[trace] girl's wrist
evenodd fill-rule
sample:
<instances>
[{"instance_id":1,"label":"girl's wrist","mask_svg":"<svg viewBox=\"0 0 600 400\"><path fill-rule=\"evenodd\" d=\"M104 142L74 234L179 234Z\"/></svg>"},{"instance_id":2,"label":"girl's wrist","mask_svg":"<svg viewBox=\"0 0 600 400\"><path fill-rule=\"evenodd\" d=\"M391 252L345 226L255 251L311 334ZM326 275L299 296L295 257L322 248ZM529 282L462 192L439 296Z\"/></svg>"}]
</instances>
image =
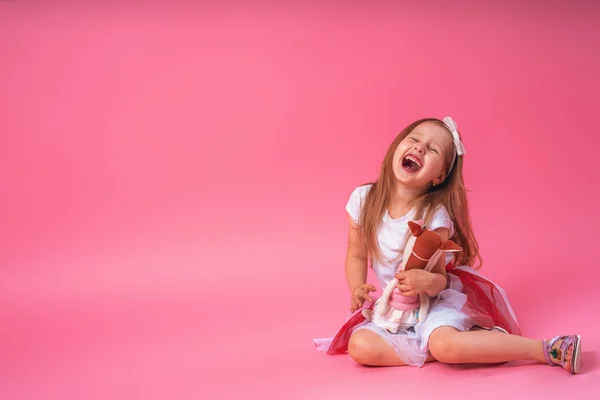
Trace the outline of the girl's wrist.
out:
<instances>
[{"instance_id":1,"label":"girl's wrist","mask_svg":"<svg viewBox=\"0 0 600 400\"><path fill-rule=\"evenodd\" d=\"M367 282L358 282L360 283L353 282L353 283L349 285L350 291L352 293L354 293L355 290L366 283Z\"/></svg>"},{"instance_id":2,"label":"girl's wrist","mask_svg":"<svg viewBox=\"0 0 600 400\"><path fill-rule=\"evenodd\" d=\"M440 273L431 273L432 277L430 285L426 291L427 295L431 297L437 296L440 292L446 288L447 284L447 277Z\"/></svg>"}]
</instances>

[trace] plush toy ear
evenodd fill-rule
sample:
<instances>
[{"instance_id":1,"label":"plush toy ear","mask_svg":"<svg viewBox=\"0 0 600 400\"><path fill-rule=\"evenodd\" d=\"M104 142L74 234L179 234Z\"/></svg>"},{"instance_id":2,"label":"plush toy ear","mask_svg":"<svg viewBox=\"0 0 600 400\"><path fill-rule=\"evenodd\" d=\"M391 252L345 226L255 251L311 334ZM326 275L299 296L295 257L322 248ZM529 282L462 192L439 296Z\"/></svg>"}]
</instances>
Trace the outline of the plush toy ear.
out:
<instances>
[{"instance_id":1,"label":"plush toy ear","mask_svg":"<svg viewBox=\"0 0 600 400\"><path fill-rule=\"evenodd\" d=\"M417 222L421 222L419 221L415 222L413 221L409 221L408 224L410 230L413 236L419 236L423 231L422 226Z\"/></svg>"},{"instance_id":2,"label":"plush toy ear","mask_svg":"<svg viewBox=\"0 0 600 400\"><path fill-rule=\"evenodd\" d=\"M455 252L462 251L462 248L452 241L450 240L446 240L441 243L440 248L442 250L445 252Z\"/></svg>"}]
</instances>

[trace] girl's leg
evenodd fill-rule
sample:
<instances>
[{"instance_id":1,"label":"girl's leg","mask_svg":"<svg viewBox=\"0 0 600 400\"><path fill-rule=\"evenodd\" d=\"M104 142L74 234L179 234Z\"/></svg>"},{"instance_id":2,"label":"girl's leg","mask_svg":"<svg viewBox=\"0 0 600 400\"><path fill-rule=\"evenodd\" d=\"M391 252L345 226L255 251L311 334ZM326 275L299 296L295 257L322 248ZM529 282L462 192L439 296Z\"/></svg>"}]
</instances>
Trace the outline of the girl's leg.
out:
<instances>
[{"instance_id":1,"label":"girl's leg","mask_svg":"<svg viewBox=\"0 0 600 400\"><path fill-rule=\"evenodd\" d=\"M399 357L394 349L382 338L374 332L362 329L353 333L350 339L348 350L350 357L355 361L360 364L371 366L401 366L406 365ZM430 362L435 360L430 354L425 362Z\"/></svg>"},{"instance_id":2,"label":"girl's leg","mask_svg":"<svg viewBox=\"0 0 600 400\"><path fill-rule=\"evenodd\" d=\"M461 332L452 327L445 326L436 329L430 336L428 346L433 357L439 361L447 363L495 363L520 360L528 360L546 363L545 348L542 341L504 333L484 330L476 331ZM571 370L570 362L572 353L572 345L566 350L566 370ZM559 340L551 347L558 350L563 340ZM553 362L559 364L561 360L552 358Z\"/></svg>"}]
</instances>

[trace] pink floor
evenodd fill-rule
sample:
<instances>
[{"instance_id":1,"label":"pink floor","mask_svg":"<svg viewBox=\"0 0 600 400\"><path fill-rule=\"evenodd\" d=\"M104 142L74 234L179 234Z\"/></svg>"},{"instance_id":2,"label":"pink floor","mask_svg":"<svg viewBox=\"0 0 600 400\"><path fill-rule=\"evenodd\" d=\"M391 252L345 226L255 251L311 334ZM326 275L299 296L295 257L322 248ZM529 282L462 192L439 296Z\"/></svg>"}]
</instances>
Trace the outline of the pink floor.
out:
<instances>
[{"instance_id":1,"label":"pink floor","mask_svg":"<svg viewBox=\"0 0 600 400\"><path fill-rule=\"evenodd\" d=\"M266 237L252 239L238 250L244 255L248 267L260 265L273 274L258 271L247 284L248 272L241 270L230 285L220 269L219 243L214 242L211 251L181 240L165 249L164 237L157 235L152 243L124 252L106 248L75 260L59 259L3 275L1 388L3 399L161 398L285 398L302 399L361 398L395 393L402 389L410 393L437 396L461 393L467 398L489 397L494 398L592 398L591 393L600 387L598 307L589 285L580 293L562 301L538 288L534 276L526 274L522 284L531 288L532 299L519 294L521 284L507 284L526 334L537 337L569 332L581 332L585 342L582 374L574 377L557 368L522 363L476 368L430 364L421 369L405 368L379 369L360 367L345 356L326 356L313 350L310 337L327 334L340 322L346 304L342 296L322 296L330 291L342 295L342 279L329 271L320 280L310 279L340 257L322 243L324 236L295 235L286 229L287 240ZM313 265L308 254L301 254L282 268L282 262L267 259L259 249L267 238L274 249L273 259L284 259L297 250L298 244L319 254L332 253ZM341 248L340 240L333 240L333 248ZM579 300L586 300L590 307L580 307ZM332 235L342 232L330 229Z\"/></svg>"},{"instance_id":2,"label":"pink floor","mask_svg":"<svg viewBox=\"0 0 600 400\"><path fill-rule=\"evenodd\" d=\"M106 2L52 5L48 2L0 2L0 75L6 78L0 93L0 399L366 399L411 395L444 398L589 399L600 389L600 304L596 293L600 275L596 267L600 200L598 171L599 55L598 5L581 1L536 3L509 1L502 9L464 0L451 9L439 2L418 7L411 3L372 2L369 7L313 4L190 6L184 2L110 5ZM381 369L360 367L345 356L330 357L314 350L311 338L332 334L345 317L349 301L343 273L346 238L345 204L353 187L374 178L388 143L405 124L424 115L453 116L459 123L467 150L465 170L473 223L484 257L484 273L506 288L525 335L538 338L577 332L584 337L582 372L576 377L556 368L522 362L486 367L440 365Z\"/></svg>"}]
</instances>

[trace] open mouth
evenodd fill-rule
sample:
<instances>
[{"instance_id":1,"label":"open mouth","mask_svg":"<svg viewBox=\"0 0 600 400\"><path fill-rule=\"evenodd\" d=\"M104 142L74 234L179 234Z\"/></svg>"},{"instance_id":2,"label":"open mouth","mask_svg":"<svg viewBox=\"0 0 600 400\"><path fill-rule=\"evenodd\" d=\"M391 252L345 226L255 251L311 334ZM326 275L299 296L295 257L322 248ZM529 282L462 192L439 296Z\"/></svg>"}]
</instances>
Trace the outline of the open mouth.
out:
<instances>
[{"instance_id":1,"label":"open mouth","mask_svg":"<svg viewBox=\"0 0 600 400\"><path fill-rule=\"evenodd\" d=\"M412 173L416 172L422 168L423 164L423 163L420 159L415 156L409 154L409 155L405 156L402 161L402 167L407 171L411 173Z\"/></svg>"}]
</instances>

